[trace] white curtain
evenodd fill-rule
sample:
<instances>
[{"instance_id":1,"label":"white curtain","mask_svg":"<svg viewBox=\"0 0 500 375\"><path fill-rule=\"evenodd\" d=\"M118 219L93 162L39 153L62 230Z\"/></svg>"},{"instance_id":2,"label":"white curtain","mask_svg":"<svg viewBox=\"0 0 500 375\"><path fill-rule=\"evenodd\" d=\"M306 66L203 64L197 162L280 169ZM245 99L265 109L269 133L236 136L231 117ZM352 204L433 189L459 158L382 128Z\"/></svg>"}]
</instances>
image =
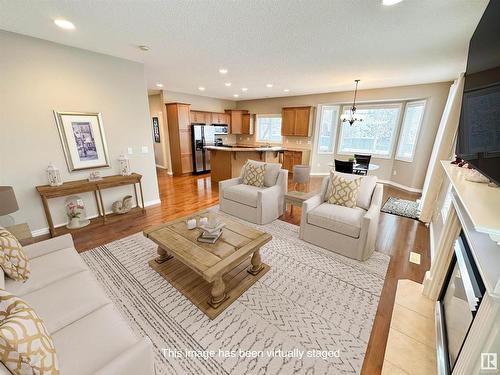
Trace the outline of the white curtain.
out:
<instances>
[{"instance_id":1,"label":"white curtain","mask_svg":"<svg viewBox=\"0 0 500 375\"><path fill-rule=\"evenodd\" d=\"M449 159L453 152L454 140L457 132L460 115L464 83L464 74L462 73L456 81L452 84L446 104L443 113L432 151L426 176L424 183L422 195L420 202L420 220L424 222L431 222L435 202L437 200L444 176L444 172L440 164L441 160Z\"/></svg>"}]
</instances>

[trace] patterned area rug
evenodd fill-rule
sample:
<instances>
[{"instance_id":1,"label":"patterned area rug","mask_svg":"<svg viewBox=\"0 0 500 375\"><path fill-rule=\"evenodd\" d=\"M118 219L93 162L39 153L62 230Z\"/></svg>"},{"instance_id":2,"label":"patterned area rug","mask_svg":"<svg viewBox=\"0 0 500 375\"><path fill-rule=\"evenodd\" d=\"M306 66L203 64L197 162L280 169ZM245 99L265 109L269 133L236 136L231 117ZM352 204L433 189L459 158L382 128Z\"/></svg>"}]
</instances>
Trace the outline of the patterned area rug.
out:
<instances>
[{"instance_id":1,"label":"patterned area rug","mask_svg":"<svg viewBox=\"0 0 500 375\"><path fill-rule=\"evenodd\" d=\"M407 200L394 197L389 197L381 210L383 212L396 215L419 220L418 219L420 214L418 207L419 206L418 202L414 201Z\"/></svg>"},{"instance_id":2,"label":"patterned area rug","mask_svg":"<svg viewBox=\"0 0 500 375\"><path fill-rule=\"evenodd\" d=\"M156 246L140 233L85 252L81 254L106 292L138 335L148 336L154 345L157 374L351 374L360 372L390 257L376 251L367 262L359 262L324 250L298 239L299 227L276 219L272 224L261 226L251 225L272 234L273 239L261 249L262 260L271 266L271 270L214 320L211 320L149 266L146 262L156 256Z\"/></svg>"}]
</instances>

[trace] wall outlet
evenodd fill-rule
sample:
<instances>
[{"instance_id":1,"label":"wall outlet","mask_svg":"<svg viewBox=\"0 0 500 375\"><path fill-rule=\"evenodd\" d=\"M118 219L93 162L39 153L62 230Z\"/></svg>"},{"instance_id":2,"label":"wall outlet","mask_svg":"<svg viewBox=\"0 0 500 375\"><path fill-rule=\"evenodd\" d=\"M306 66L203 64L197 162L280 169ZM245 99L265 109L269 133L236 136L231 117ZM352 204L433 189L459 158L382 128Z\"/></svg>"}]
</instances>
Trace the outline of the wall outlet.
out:
<instances>
[{"instance_id":1,"label":"wall outlet","mask_svg":"<svg viewBox=\"0 0 500 375\"><path fill-rule=\"evenodd\" d=\"M133 154L133 148L132 147L128 147L127 152L130 156L131 155Z\"/></svg>"},{"instance_id":2,"label":"wall outlet","mask_svg":"<svg viewBox=\"0 0 500 375\"><path fill-rule=\"evenodd\" d=\"M149 151L147 146L142 146L141 149L141 151L143 154L147 154Z\"/></svg>"},{"instance_id":3,"label":"wall outlet","mask_svg":"<svg viewBox=\"0 0 500 375\"><path fill-rule=\"evenodd\" d=\"M397 171L395 170L393 170L393 175L396 176L397 175Z\"/></svg>"}]
</instances>

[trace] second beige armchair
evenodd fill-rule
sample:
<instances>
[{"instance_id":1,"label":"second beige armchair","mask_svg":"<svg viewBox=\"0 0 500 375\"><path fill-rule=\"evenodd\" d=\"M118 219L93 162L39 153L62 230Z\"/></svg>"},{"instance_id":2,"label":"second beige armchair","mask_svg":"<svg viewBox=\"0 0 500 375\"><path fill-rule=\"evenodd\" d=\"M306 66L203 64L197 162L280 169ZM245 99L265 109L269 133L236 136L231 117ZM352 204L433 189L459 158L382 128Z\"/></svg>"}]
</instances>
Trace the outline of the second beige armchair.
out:
<instances>
[{"instance_id":1,"label":"second beige armchair","mask_svg":"<svg viewBox=\"0 0 500 375\"><path fill-rule=\"evenodd\" d=\"M329 175L323 179L320 193L305 201L302 207L302 212L300 228L300 238L323 248L351 258L363 261L369 258L374 251L383 192L383 186L378 184L376 176L363 176L346 174L334 172L347 179L362 178L356 202L356 207L353 208L327 203L325 197L330 181Z\"/></svg>"}]
</instances>

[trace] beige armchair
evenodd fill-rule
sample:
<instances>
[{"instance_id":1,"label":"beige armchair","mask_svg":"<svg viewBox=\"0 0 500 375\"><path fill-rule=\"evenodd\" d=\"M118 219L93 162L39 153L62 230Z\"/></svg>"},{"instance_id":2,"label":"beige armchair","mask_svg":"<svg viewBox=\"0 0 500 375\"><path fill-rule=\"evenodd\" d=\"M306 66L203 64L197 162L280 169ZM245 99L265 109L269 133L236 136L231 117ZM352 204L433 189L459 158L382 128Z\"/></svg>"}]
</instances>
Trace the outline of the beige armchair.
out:
<instances>
[{"instance_id":1,"label":"beige armchair","mask_svg":"<svg viewBox=\"0 0 500 375\"><path fill-rule=\"evenodd\" d=\"M273 221L283 214L284 210L284 196L287 191L288 186L288 171L280 168L282 164L267 163L263 187L257 187L243 184L243 174L245 166L242 169L240 177L235 178L219 182L219 198L220 210L247 221L258 224L266 224ZM248 161L254 163L261 163L254 161Z\"/></svg>"},{"instance_id":2,"label":"beige armchair","mask_svg":"<svg viewBox=\"0 0 500 375\"><path fill-rule=\"evenodd\" d=\"M378 184L376 176L363 176L346 174L335 172L343 177L351 179L356 178L362 178L355 208L351 208L327 203L325 197L330 181L330 176L325 177L322 182L320 193L305 201L302 207L302 212L300 228L300 239L345 256L363 261L369 258L374 251L383 193L383 186Z\"/></svg>"}]
</instances>

